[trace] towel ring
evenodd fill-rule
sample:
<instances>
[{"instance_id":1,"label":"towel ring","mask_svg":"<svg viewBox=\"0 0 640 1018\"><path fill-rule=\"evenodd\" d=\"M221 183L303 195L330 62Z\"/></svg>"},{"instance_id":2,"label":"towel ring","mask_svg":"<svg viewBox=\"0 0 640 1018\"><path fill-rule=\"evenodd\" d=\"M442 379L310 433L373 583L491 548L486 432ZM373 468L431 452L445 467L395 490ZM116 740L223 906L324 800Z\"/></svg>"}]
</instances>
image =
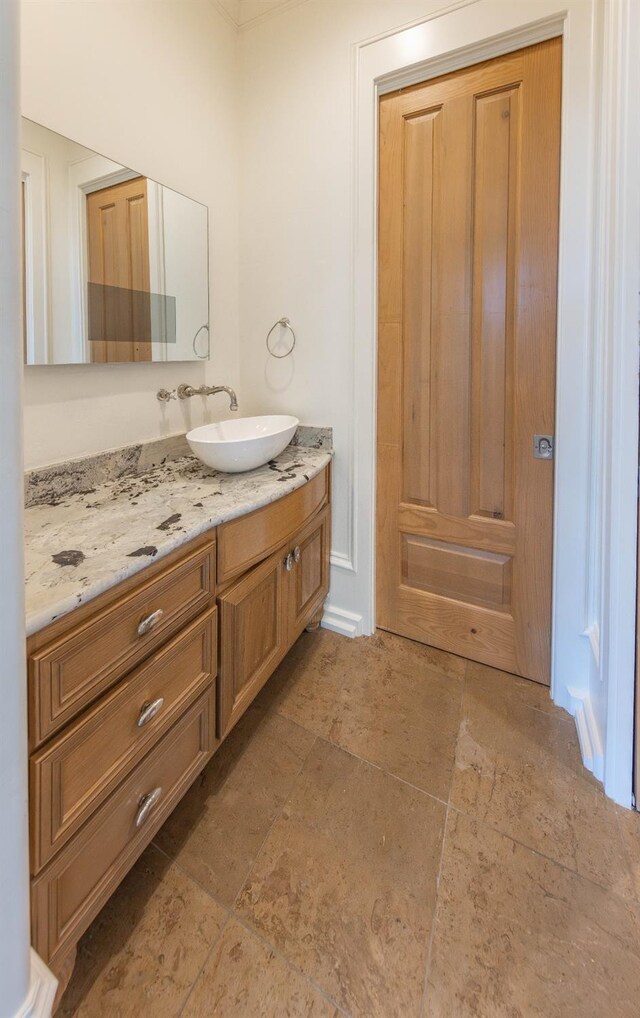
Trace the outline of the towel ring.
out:
<instances>
[{"instance_id":1,"label":"towel ring","mask_svg":"<svg viewBox=\"0 0 640 1018\"><path fill-rule=\"evenodd\" d=\"M269 331L266 338L266 345L269 353L274 357L278 359L282 359L290 355L294 350L296 343L296 336L288 317L283 317L276 322ZM293 338L290 348L284 354L278 354L273 351L270 345L270 337L278 325L282 326L290 331Z\"/></svg>"},{"instance_id":2,"label":"towel ring","mask_svg":"<svg viewBox=\"0 0 640 1018\"><path fill-rule=\"evenodd\" d=\"M193 337L192 346L194 354L198 359L208 359L210 354L209 327L206 323L200 326ZM203 330L207 330L207 352L204 354L199 354L196 345L199 335Z\"/></svg>"}]
</instances>

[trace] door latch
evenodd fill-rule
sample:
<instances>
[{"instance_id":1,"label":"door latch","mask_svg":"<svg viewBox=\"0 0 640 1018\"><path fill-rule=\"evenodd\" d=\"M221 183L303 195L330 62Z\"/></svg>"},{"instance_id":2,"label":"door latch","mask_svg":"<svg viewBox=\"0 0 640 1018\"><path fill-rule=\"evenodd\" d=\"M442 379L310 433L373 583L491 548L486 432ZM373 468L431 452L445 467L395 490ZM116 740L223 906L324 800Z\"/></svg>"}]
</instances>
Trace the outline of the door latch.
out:
<instances>
[{"instance_id":1,"label":"door latch","mask_svg":"<svg viewBox=\"0 0 640 1018\"><path fill-rule=\"evenodd\" d=\"M534 435L534 458L546 460L553 460L554 456L554 436L550 435Z\"/></svg>"}]
</instances>

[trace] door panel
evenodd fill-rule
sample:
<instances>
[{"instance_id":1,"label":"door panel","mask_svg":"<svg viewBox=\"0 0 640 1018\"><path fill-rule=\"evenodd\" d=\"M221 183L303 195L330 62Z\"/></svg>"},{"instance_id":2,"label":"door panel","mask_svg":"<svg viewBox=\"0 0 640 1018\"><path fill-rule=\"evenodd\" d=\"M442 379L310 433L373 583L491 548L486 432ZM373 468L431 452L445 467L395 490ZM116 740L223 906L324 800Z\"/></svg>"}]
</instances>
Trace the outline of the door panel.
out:
<instances>
[{"instance_id":1,"label":"door panel","mask_svg":"<svg viewBox=\"0 0 640 1018\"><path fill-rule=\"evenodd\" d=\"M553 463L533 458L533 434L553 434L554 415L561 42L553 40L383 98L380 103L378 514L377 583L379 626L548 684L550 652Z\"/></svg>"},{"instance_id":2,"label":"door panel","mask_svg":"<svg viewBox=\"0 0 640 1018\"><path fill-rule=\"evenodd\" d=\"M441 541L435 541L414 535L403 534L403 558L402 581L408 586L487 607L509 610L511 595L511 558L494 552L464 547Z\"/></svg>"},{"instance_id":3,"label":"door panel","mask_svg":"<svg viewBox=\"0 0 640 1018\"><path fill-rule=\"evenodd\" d=\"M519 90L507 89L479 99L476 104L474 125L476 142L473 247L473 278L477 283L473 292L471 351L471 439L470 506L473 514L499 519L511 519L513 514L513 395L510 390L513 373L514 295L513 286L508 284L514 277L515 236L518 174L509 170L517 165L517 142L519 130Z\"/></svg>"}]
</instances>

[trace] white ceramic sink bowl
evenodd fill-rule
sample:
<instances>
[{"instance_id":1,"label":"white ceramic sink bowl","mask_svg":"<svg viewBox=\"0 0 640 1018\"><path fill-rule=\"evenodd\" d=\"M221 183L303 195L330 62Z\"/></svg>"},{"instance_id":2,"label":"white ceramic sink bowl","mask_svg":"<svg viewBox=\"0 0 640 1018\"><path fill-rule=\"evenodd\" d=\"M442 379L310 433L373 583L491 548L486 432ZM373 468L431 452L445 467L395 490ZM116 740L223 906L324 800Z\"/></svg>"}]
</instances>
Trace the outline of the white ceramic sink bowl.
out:
<instances>
[{"instance_id":1,"label":"white ceramic sink bowl","mask_svg":"<svg viewBox=\"0 0 640 1018\"><path fill-rule=\"evenodd\" d=\"M299 423L298 418L288 415L270 415L231 419L199 427L187 433L186 438L193 453L208 466L220 471L233 473L251 470L263 465L283 451L293 436Z\"/></svg>"}]
</instances>

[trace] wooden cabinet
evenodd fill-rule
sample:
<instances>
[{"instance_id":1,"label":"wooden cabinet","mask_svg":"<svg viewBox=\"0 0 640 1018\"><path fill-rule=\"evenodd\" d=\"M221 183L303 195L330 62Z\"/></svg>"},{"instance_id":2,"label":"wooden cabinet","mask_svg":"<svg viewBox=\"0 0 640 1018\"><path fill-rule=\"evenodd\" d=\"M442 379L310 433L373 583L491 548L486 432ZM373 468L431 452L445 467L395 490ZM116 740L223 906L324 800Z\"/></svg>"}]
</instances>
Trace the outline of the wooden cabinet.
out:
<instances>
[{"instance_id":1,"label":"wooden cabinet","mask_svg":"<svg viewBox=\"0 0 640 1018\"><path fill-rule=\"evenodd\" d=\"M328 590L330 532L330 472L328 468L286 497L208 532L28 639L32 939L36 949L59 978L61 995L73 969L77 941L175 805L252 701L307 624L318 622Z\"/></svg>"},{"instance_id":2,"label":"wooden cabinet","mask_svg":"<svg viewBox=\"0 0 640 1018\"><path fill-rule=\"evenodd\" d=\"M218 737L224 738L247 708L302 631L321 610L328 591L330 536L330 507L326 506L272 555L224 592L219 599L221 648L218 723Z\"/></svg>"},{"instance_id":3,"label":"wooden cabinet","mask_svg":"<svg viewBox=\"0 0 640 1018\"><path fill-rule=\"evenodd\" d=\"M287 647L286 588L282 554L278 552L250 572L226 592L219 602L221 640L218 733L220 738L225 737L252 701L285 654Z\"/></svg>"},{"instance_id":4,"label":"wooden cabinet","mask_svg":"<svg viewBox=\"0 0 640 1018\"><path fill-rule=\"evenodd\" d=\"M289 573L288 594L288 608L289 646L295 641L306 626L321 610L328 591L329 581L330 531L330 509L328 505L321 513L306 526L298 536L293 551L293 564Z\"/></svg>"},{"instance_id":5,"label":"wooden cabinet","mask_svg":"<svg viewBox=\"0 0 640 1018\"><path fill-rule=\"evenodd\" d=\"M245 572L251 567L293 540L303 525L328 502L330 478L328 467L310 481L283 498L267 505L245 516L236 518L219 526L217 534L217 570L218 582L221 586Z\"/></svg>"}]
</instances>

